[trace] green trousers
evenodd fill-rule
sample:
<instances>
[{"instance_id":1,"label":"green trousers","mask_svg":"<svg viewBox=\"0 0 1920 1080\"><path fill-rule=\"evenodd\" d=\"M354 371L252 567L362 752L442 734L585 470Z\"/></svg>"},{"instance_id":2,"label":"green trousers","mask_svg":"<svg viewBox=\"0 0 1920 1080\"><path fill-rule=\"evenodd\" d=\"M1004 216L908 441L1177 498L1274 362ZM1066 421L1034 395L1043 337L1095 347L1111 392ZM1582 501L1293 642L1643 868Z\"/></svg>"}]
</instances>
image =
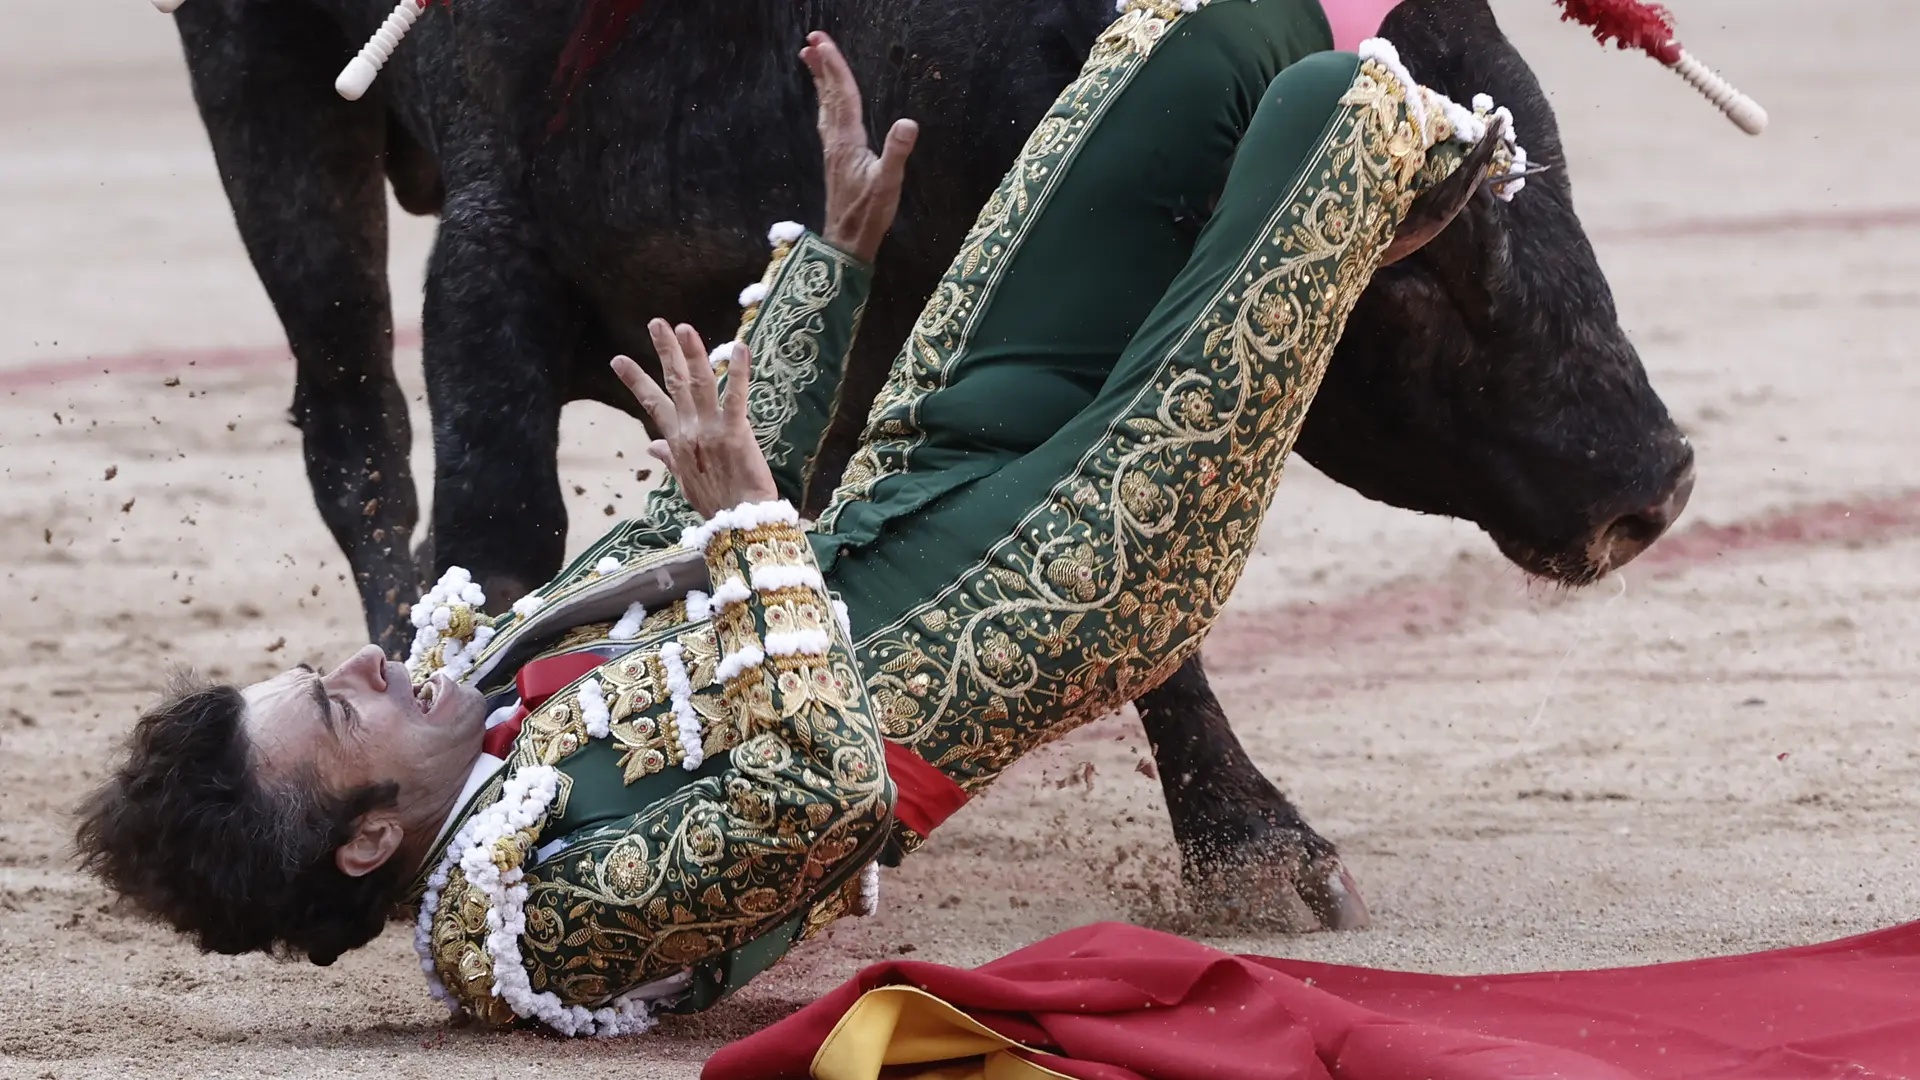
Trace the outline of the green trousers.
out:
<instances>
[{"instance_id":1,"label":"green trousers","mask_svg":"<svg viewBox=\"0 0 1920 1080\"><path fill-rule=\"evenodd\" d=\"M1465 149L1410 124L1403 84L1377 63L1334 51L1317 0L1217 0L1188 14L1168 0L1149 0L1128 10L1101 36L1080 75L1060 96L984 208L898 357L842 484L810 535L828 583L848 607L862 673L885 733L972 793L1030 749L1154 689L1198 648L1238 580L1302 420L1349 314L1415 195ZM753 415L784 492L797 495L864 303L867 270L810 235L782 248L742 328L755 353ZM662 543L690 513L669 486L622 535L626 543Z\"/></svg>"}]
</instances>

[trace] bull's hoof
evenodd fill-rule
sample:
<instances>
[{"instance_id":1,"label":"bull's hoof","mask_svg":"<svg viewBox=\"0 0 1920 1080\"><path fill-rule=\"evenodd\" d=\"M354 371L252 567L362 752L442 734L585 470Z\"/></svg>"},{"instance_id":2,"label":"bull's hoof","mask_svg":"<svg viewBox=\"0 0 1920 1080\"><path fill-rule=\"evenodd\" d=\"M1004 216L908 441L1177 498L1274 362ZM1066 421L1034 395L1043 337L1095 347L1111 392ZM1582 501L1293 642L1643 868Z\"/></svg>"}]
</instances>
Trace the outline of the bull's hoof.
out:
<instances>
[{"instance_id":1,"label":"bull's hoof","mask_svg":"<svg viewBox=\"0 0 1920 1080\"><path fill-rule=\"evenodd\" d=\"M1255 837L1234 844L1210 845L1208 850L1186 853L1183 859L1188 901L1194 912L1212 922L1233 925L1248 924L1291 931L1360 930L1371 927L1371 916L1351 875L1344 869L1332 845L1303 825L1296 828L1275 827Z\"/></svg>"}]
</instances>

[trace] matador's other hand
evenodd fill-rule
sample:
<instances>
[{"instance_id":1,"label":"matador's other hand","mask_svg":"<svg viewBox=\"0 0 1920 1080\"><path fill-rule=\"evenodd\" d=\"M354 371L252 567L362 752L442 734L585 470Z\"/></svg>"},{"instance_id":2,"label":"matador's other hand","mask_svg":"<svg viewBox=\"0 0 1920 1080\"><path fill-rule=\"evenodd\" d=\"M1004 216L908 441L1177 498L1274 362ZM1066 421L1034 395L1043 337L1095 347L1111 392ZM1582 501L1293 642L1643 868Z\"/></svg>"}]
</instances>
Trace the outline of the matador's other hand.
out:
<instances>
[{"instance_id":1,"label":"matador's other hand","mask_svg":"<svg viewBox=\"0 0 1920 1080\"><path fill-rule=\"evenodd\" d=\"M673 327L657 318L648 324L652 342L661 361L664 390L629 357L616 356L610 366L648 413L661 437L650 444L649 451L675 476L687 501L705 518L743 503L771 501L780 497L769 467L749 424L747 406L751 358L745 345L737 345L731 359L724 402L720 398L709 357L698 333L688 325Z\"/></svg>"},{"instance_id":2,"label":"matador's other hand","mask_svg":"<svg viewBox=\"0 0 1920 1080\"><path fill-rule=\"evenodd\" d=\"M869 144L860 93L851 69L835 43L826 33L812 32L800 55L813 77L818 99L818 127L823 146L827 194L825 241L856 258L872 263L897 214L906 160L917 138L918 126L913 120L899 119L891 126L880 154L875 156Z\"/></svg>"}]
</instances>

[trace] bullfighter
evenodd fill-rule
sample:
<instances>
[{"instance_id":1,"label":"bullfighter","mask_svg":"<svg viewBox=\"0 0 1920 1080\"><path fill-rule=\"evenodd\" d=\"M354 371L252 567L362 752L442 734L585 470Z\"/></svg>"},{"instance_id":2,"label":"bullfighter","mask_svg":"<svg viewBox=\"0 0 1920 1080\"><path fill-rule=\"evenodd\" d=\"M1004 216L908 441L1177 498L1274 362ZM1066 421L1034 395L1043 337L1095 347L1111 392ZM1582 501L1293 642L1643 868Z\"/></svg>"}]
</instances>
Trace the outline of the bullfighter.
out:
<instances>
[{"instance_id":1,"label":"bullfighter","mask_svg":"<svg viewBox=\"0 0 1920 1080\"><path fill-rule=\"evenodd\" d=\"M746 290L739 340L709 354L690 329L652 323L665 389L623 357L614 366L652 418L672 481L545 585L493 617L478 586L453 569L411 610L418 636L405 666L369 646L329 673L299 667L247 687L183 682L136 725L127 756L83 808L77 841L88 866L118 892L211 950L302 955L324 965L405 919L436 995L488 1025L541 1024L565 1034L620 1035L717 1002L833 919L873 908L877 861L902 856L1024 753L1149 691L1199 646L1240 576L1298 428L1352 306L1377 268L1416 249L1483 187L1512 198L1526 167L1506 117L1484 98L1464 107L1416 85L1383 40L1338 52L1319 0L1129 0L1004 176L907 341L842 485L818 522L802 523L792 509L858 325L873 256L893 217L914 126L895 124L880 155L869 148L852 74L824 34L802 52L818 86L829 195L823 233L779 224L766 277Z\"/></svg>"}]
</instances>

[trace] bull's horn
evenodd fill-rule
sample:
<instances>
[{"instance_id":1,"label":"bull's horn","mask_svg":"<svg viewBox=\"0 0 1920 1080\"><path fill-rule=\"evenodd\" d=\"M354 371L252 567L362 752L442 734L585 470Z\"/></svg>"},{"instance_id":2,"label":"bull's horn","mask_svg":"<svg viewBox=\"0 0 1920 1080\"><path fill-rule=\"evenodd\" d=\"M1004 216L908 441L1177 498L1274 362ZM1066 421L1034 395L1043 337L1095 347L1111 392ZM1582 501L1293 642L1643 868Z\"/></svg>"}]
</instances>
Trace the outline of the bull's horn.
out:
<instances>
[{"instance_id":1,"label":"bull's horn","mask_svg":"<svg viewBox=\"0 0 1920 1080\"><path fill-rule=\"evenodd\" d=\"M1522 181L1552 171L1552 165L1536 165L1530 164L1520 170L1508 173L1504 175L1491 177L1487 182L1490 187L1498 189L1518 181Z\"/></svg>"},{"instance_id":2,"label":"bull's horn","mask_svg":"<svg viewBox=\"0 0 1920 1080\"><path fill-rule=\"evenodd\" d=\"M1488 172L1497 151L1504 142L1506 123L1505 116L1498 116L1487 124L1483 137L1463 158L1454 171L1415 198L1382 256L1381 266L1391 265L1415 253L1442 233L1466 207L1489 179ZM1509 181L1521 178L1509 175Z\"/></svg>"},{"instance_id":3,"label":"bull's horn","mask_svg":"<svg viewBox=\"0 0 1920 1080\"><path fill-rule=\"evenodd\" d=\"M154 7L160 12L164 14L171 14L180 7L184 0L151 0Z\"/></svg>"},{"instance_id":4,"label":"bull's horn","mask_svg":"<svg viewBox=\"0 0 1920 1080\"><path fill-rule=\"evenodd\" d=\"M366 91L425 7L427 0L400 0L397 5L356 56L349 62L336 79L335 87L340 96L350 101L358 100Z\"/></svg>"}]
</instances>

